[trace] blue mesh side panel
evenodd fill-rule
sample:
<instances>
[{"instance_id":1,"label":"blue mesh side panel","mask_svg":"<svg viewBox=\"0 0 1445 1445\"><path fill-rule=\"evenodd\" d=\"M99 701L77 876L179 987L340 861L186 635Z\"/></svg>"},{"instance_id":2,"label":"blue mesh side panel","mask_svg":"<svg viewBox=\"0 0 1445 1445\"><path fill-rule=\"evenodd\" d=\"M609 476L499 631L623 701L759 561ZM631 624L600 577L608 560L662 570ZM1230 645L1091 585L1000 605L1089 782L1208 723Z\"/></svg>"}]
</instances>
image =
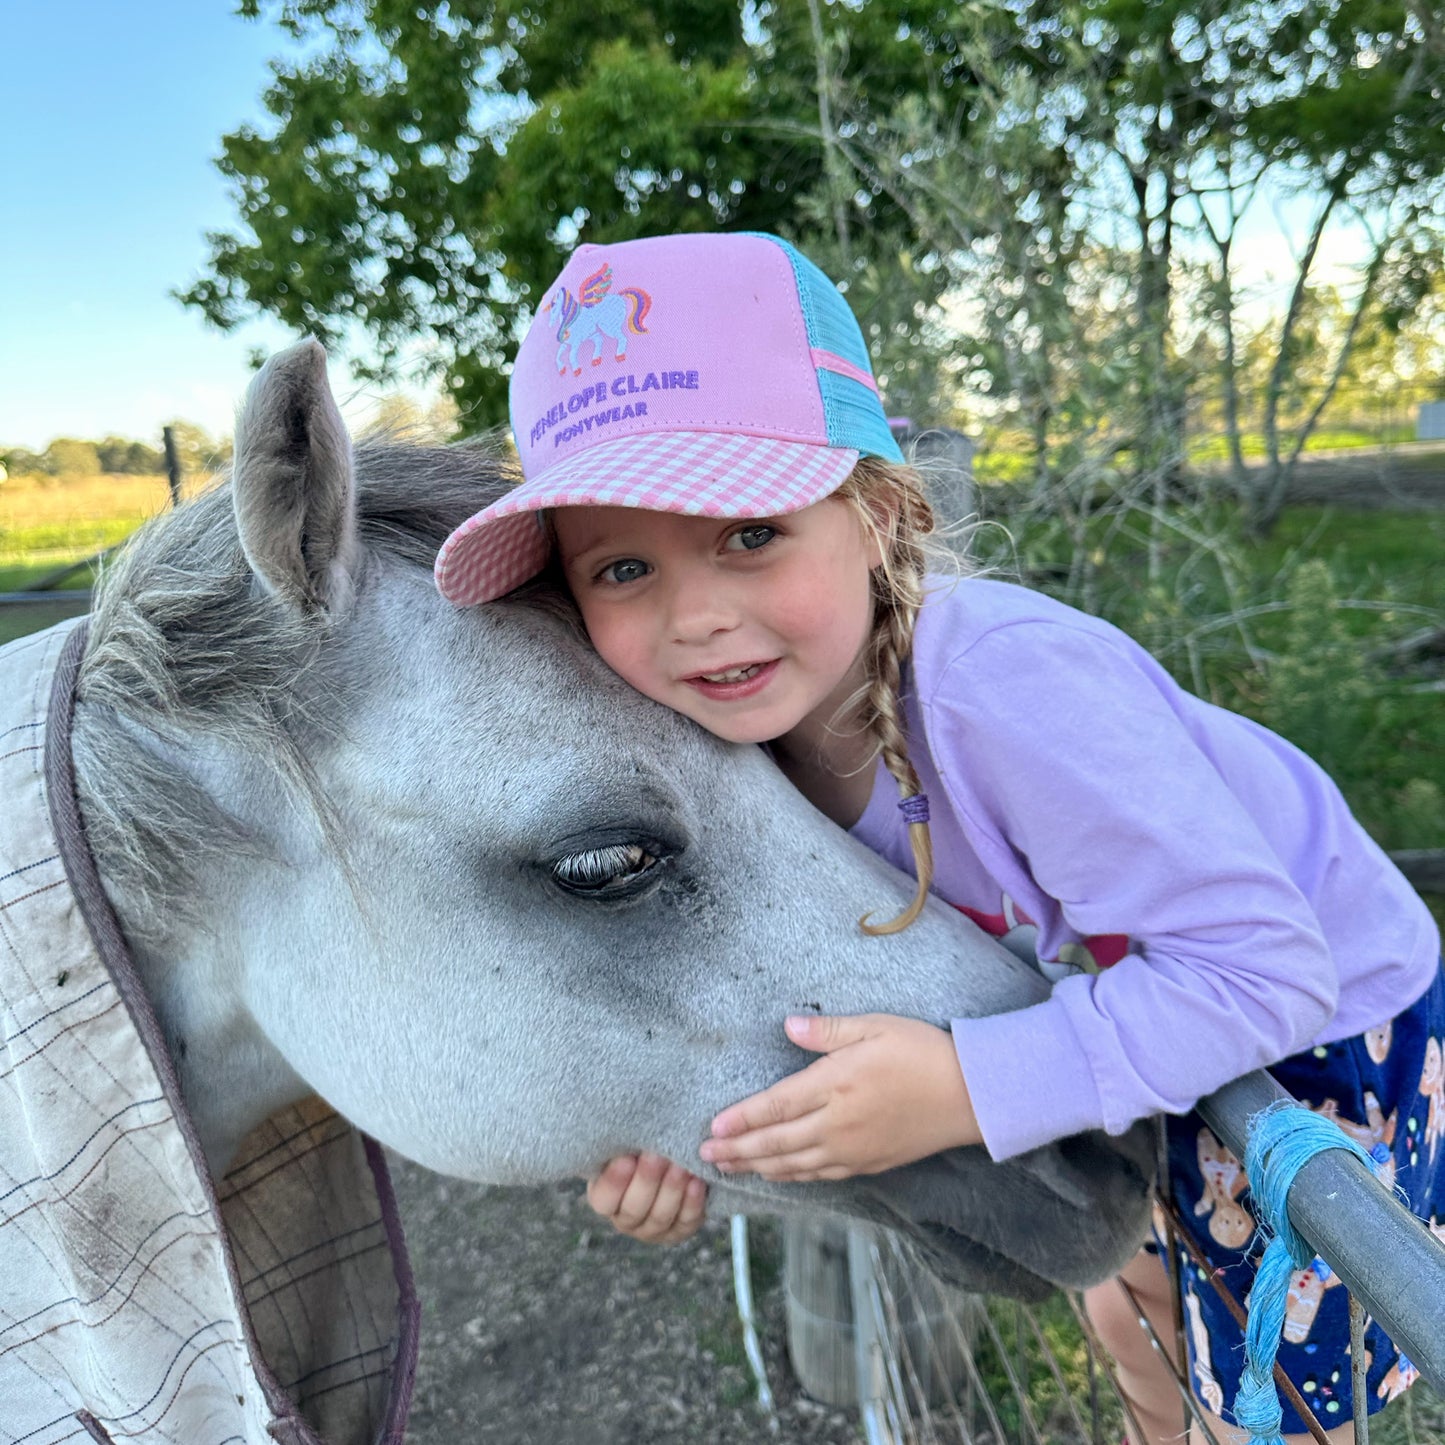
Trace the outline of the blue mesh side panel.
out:
<instances>
[{"instance_id":1,"label":"blue mesh side panel","mask_svg":"<svg viewBox=\"0 0 1445 1445\"><path fill-rule=\"evenodd\" d=\"M897 462L904 462L904 456L888 425L877 396L868 388L850 378L825 370L819 370L818 375L830 443L837 447L855 449L861 453Z\"/></svg>"},{"instance_id":2,"label":"blue mesh side panel","mask_svg":"<svg viewBox=\"0 0 1445 1445\"><path fill-rule=\"evenodd\" d=\"M824 272L787 242L766 233L751 233L780 246L793 268L809 343L813 348L829 351L871 374L872 366L867 347L851 309ZM818 378L830 444L895 461L903 461L903 456L888 426L878 397L862 384L833 372L819 370Z\"/></svg>"},{"instance_id":3,"label":"blue mesh side panel","mask_svg":"<svg viewBox=\"0 0 1445 1445\"><path fill-rule=\"evenodd\" d=\"M823 271L790 246L786 246L797 279L810 341L813 347L831 351L855 365L871 371L871 360L857 322L848 304Z\"/></svg>"}]
</instances>

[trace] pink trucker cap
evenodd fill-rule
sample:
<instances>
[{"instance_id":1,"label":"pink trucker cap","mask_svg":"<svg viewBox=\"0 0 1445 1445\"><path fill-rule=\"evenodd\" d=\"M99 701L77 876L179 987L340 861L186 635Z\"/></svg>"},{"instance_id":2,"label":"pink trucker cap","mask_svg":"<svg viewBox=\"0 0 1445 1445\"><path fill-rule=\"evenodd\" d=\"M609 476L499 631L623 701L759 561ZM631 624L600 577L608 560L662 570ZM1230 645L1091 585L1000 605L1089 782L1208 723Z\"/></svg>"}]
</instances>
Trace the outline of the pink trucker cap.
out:
<instances>
[{"instance_id":1,"label":"pink trucker cap","mask_svg":"<svg viewBox=\"0 0 1445 1445\"><path fill-rule=\"evenodd\" d=\"M544 298L517 355L510 387L510 415L525 482L457 527L440 549L434 572L441 593L458 606L494 600L535 575L546 563L551 544L542 513L571 505L621 506L721 518L781 515L800 510L837 490L862 454L903 461L878 397L866 345L848 305L824 273L787 242L768 234L683 234L577 248Z\"/></svg>"}]
</instances>

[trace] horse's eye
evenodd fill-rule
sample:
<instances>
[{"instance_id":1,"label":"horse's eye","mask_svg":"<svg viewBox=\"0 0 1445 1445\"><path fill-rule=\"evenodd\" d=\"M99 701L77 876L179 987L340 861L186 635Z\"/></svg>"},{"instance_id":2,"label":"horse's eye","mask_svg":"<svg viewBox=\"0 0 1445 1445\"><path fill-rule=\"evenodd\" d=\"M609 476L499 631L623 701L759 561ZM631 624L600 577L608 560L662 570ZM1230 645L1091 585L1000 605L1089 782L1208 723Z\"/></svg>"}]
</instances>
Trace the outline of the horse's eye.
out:
<instances>
[{"instance_id":1,"label":"horse's eye","mask_svg":"<svg viewBox=\"0 0 1445 1445\"><path fill-rule=\"evenodd\" d=\"M630 892L658 865L659 859L636 843L610 845L569 855L555 862L550 870L554 879L565 891L584 896L609 896Z\"/></svg>"}]
</instances>

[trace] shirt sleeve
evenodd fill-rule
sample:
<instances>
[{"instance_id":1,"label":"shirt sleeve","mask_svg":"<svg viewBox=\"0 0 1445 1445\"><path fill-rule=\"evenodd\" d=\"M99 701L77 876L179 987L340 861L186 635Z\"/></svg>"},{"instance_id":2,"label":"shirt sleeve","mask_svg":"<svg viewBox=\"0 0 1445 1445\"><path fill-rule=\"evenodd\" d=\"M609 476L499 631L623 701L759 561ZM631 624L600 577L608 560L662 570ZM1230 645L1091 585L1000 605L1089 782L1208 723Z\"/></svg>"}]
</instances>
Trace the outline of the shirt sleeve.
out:
<instances>
[{"instance_id":1,"label":"shirt sleeve","mask_svg":"<svg viewBox=\"0 0 1445 1445\"><path fill-rule=\"evenodd\" d=\"M1185 1112L1215 1087L1306 1047L1332 1015L1339 990L1336 971L1315 914L1248 812L1191 732L1181 710L1188 697L1163 684L1124 639L1048 621L1028 621L990 631L951 662L922 708L930 745L949 798L994 876L1020 879L1018 902L1040 921L1041 939L1062 923L1077 935L1126 934L1135 950L1101 974L1065 977L1045 1002L1007 1015L953 1022L955 1044L986 1146L1000 1160L1076 1131L1099 1127L1116 1134L1146 1114Z\"/></svg>"}]
</instances>

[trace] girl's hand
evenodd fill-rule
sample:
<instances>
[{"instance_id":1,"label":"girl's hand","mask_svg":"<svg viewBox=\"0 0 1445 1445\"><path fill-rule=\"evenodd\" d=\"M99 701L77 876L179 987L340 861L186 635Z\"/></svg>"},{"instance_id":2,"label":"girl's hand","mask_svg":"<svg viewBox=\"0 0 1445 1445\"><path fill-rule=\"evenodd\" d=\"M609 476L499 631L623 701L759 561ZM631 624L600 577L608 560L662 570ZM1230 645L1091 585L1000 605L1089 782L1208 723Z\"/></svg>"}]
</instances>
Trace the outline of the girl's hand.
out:
<instances>
[{"instance_id":1,"label":"girl's hand","mask_svg":"<svg viewBox=\"0 0 1445 1445\"><path fill-rule=\"evenodd\" d=\"M894 1168L948 1148L983 1142L949 1032L924 1022L887 1015L849 1017L790 1017L785 1023L787 1035L797 1046L826 1056L770 1088L723 1111L712 1122L712 1137L701 1145L700 1156L724 1173L750 1171L769 1179L792 1181L834 1180Z\"/></svg>"},{"instance_id":2,"label":"girl's hand","mask_svg":"<svg viewBox=\"0 0 1445 1445\"><path fill-rule=\"evenodd\" d=\"M682 1242L696 1233L704 1217L707 1192L705 1183L676 1164L655 1154L623 1155L610 1160L598 1176L587 1184L587 1203L620 1232L646 1242L669 1244Z\"/></svg>"}]
</instances>

